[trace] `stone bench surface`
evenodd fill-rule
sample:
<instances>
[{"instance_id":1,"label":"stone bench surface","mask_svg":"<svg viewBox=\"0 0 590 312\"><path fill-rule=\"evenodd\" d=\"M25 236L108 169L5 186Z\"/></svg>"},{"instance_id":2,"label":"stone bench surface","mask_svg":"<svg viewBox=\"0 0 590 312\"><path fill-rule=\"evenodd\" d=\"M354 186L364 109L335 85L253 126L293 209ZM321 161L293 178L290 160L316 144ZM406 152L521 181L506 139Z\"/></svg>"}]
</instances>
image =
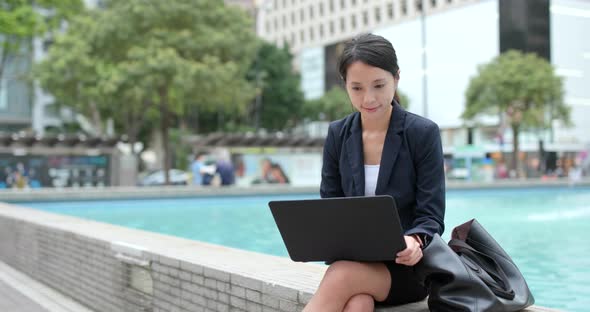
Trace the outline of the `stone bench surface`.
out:
<instances>
[{"instance_id":1,"label":"stone bench surface","mask_svg":"<svg viewBox=\"0 0 590 312\"><path fill-rule=\"evenodd\" d=\"M400 306L392 307L386 307L378 308L374 311L379 312L429 312L426 300L419 302ZM550 309L536 306L532 306L522 311L525 312L559 312L558 310Z\"/></svg>"}]
</instances>

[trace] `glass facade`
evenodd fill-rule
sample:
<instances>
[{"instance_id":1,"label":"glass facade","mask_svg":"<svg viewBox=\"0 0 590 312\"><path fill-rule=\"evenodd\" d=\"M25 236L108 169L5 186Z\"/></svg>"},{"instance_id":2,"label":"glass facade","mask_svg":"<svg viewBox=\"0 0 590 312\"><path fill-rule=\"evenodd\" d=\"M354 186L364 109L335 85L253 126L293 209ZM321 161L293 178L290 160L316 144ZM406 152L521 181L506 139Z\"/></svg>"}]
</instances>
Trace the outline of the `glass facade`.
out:
<instances>
[{"instance_id":1,"label":"glass facade","mask_svg":"<svg viewBox=\"0 0 590 312\"><path fill-rule=\"evenodd\" d=\"M31 120L32 92L31 83L27 80L27 76L30 71L31 65L31 57L26 46L22 48L22 52L17 55L9 55L6 63L4 66L0 86L0 131L12 131L30 127Z\"/></svg>"},{"instance_id":2,"label":"glass facade","mask_svg":"<svg viewBox=\"0 0 590 312\"><path fill-rule=\"evenodd\" d=\"M590 1L582 0L552 0L550 9L551 15L551 38L552 62L555 66L558 74L564 78L565 96L565 102L572 107L571 116L573 127L566 127L559 125L554 129L554 141L590 143L590 87L590 41L583 38L590 38Z\"/></svg>"}]
</instances>

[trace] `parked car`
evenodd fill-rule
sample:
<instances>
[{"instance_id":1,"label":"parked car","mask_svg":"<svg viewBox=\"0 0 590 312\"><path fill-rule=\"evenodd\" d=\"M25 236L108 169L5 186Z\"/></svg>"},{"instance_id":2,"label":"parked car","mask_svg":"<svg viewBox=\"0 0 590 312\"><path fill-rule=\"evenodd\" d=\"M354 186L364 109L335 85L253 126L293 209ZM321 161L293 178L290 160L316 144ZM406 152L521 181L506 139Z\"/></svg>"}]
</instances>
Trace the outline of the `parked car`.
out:
<instances>
[{"instance_id":1,"label":"parked car","mask_svg":"<svg viewBox=\"0 0 590 312\"><path fill-rule=\"evenodd\" d=\"M138 185L141 186L152 186L165 185L165 181L164 170L157 170L143 174L143 178L140 174ZM190 174L182 170L176 169L170 169L169 172L170 185L188 185L190 178Z\"/></svg>"}]
</instances>

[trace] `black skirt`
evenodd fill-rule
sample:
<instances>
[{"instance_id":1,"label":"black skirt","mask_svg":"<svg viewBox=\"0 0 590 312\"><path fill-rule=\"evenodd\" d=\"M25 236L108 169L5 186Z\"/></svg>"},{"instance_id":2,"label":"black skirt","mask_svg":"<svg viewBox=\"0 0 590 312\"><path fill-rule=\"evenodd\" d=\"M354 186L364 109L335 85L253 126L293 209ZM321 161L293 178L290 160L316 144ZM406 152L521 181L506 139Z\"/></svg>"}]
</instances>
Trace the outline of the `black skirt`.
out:
<instances>
[{"instance_id":1,"label":"black skirt","mask_svg":"<svg viewBox=\"0 0 590 312\"><path fill-rule=\"evenodd\" d=\"M424 286L422 281L416 275L413 266L409 266L398 264L393 261L384 262L391 276L391 287L388 296L384 301L376 302L376 306L386 306L406 304L423 300L427 295L427 290Z\"/></svg>"}]
</instances>

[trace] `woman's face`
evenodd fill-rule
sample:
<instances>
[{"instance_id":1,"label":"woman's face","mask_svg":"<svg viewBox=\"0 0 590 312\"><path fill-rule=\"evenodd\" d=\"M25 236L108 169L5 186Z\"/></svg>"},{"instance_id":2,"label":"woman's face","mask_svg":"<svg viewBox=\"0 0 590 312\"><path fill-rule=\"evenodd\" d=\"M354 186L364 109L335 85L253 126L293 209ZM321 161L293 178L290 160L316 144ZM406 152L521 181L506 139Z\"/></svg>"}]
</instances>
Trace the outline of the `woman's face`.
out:
<instances>
[{"instance_id":1,"label":"woman's face","mask_svg":"<svg viewBox=\"0 0 590 312\"><path fill-rule=\"evenodd\" d=\"M346 89L353 105L362 115L364 119L377 119L386 116L388 119L392 108L391 104L399 79L394 77L391 73L380 68L371 66L357 60L349 66L347 70L346 83Z\"/></svg>"}]
</instances>

